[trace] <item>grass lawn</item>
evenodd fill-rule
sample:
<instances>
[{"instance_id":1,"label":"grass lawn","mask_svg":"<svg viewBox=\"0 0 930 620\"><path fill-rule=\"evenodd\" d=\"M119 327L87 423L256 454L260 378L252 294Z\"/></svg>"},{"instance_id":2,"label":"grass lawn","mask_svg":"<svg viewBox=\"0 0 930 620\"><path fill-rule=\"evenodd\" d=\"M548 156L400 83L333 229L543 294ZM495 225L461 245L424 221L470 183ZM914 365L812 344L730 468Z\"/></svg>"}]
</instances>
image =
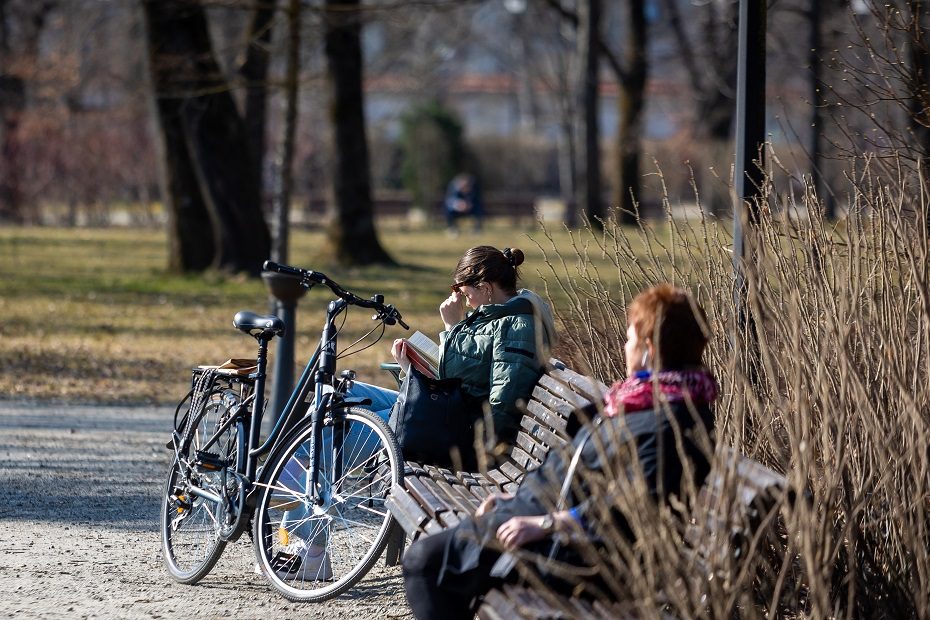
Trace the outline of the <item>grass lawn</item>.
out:
<instances>
[{"instance_id":1,"label":"grass lawn","mask_svg":"<svg viewBox=\"0 0 930 620\"><path fill-rule=\"evenodd\" d=\"M214 273L186 276L165 273L167 244L163 229L90 229L0 228L0 352L0 397L75 402L174 402L188 390L190 366L221 362L230 357L254 357L255 342L230 326L232 317L240 309L269 312L267 293L261 280ZM467 247L481 244L521 247L528 256L522 269L525 286L544 292L540 274L549 272L534 239L551 252L552 245L539 230L496 221L479 235L466 233L452 239L440 230L403 230L398 223L386 222L381 226L381 238L401 266L342 269L315 263L313 255L321 240L320 232L293 231L290 263L323 271L360 296L381 293L400 310L411 327L435 335L441 328L437 307L447 294L454 265ZM301 300L298 311L297 365L299 369L316 345L330 291L319 286ZM381 342L345 360L342 368L355 368L362 379L390 386L391 378L376 367L389 357L390 341L405 334L401 327L392 327ZM351 310L339 345L343 348L374 326L367 312ZM555 232L555 243L571 255L569 235Z\"/></svg>"}]
</instances>

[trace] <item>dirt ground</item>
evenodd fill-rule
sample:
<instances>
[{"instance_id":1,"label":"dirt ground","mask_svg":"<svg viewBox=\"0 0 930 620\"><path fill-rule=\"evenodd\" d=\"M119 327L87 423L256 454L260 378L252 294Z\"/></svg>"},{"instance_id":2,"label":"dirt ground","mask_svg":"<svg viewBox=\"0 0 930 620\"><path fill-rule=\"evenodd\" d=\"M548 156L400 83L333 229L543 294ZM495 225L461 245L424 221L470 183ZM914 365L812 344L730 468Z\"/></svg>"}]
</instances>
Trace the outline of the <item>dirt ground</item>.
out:
<instances>
[{"instance_id":1,"label":"dirt ground","mask_svg":"<svg viewBox=\"0 0 930 620\"><path fill-rule=\"evenodd\" d=\"M293 604L274 592L261 576L253 574L253 552L247 536L228 547L213 572L197 586L181 586L170 579L161 559L158 520L162 487L170 455L164 447L171 424L172 409L148 407L41 406L0 401L0 490L4 499L0 507L0 617L27 618L366 618L412 618L403 593L399 567L385 568L381 561L357 587L337 599L321 604Z\"/></svg>"}]
</instances>

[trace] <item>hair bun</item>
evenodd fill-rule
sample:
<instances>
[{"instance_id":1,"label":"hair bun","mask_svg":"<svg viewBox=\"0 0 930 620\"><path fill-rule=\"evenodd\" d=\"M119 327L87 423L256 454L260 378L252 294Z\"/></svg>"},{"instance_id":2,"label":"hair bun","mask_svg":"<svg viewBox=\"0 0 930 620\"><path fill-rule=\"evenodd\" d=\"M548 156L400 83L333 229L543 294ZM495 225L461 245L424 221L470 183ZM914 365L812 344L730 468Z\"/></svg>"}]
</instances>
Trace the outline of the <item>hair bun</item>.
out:
<instances>
[{"instance_id":1,"label":"hair bun","mask_svg":"<svg viewBox=\"0 0 930 620\"><path fill-rule=\"evenodd\" d=\"M525 258L524 254L520 249L512 248L504 248L503 253L512 267L516 268L523 263Z\"/></svg>"}]
</instances>

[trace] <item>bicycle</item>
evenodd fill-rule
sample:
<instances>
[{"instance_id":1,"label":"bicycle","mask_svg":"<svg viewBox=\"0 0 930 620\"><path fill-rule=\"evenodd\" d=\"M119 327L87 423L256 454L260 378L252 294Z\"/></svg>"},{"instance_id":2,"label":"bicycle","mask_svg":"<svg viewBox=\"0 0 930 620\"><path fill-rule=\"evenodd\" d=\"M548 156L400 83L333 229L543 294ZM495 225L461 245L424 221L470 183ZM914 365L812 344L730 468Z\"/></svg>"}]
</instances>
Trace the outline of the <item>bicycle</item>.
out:
<instances>
[{"instance_id":1,"label":"bicycle","mask_svg":"<svg viewBox=\"0 0 930 620\"><path fill-rule=\"evenodd\" d=\"M335 377L337 358L352 353L351 348L376 331L377 325L339 355L336 319L351 306L371 309L382 330L375 342L383 336L386 326L397 324L409 330L398 311L379 294L365 300L346 290L324 274L267 261L263 269L289 275L307 289L319 284L327 286L337 298L329 303L320 340L269 436L260 444L268 347L273 337L283 335L284 323L278 317L243 311L236 314L233 326L259 341L256 360L232 360L221 367L200 367L193 370L191 390L175 411L175 428L168 446L174 453L161 510L162 550L169 573L180 583L195 584L210 573L227 544L249 530L260 570L276 590L292 601L321 602L345 592L361 579L381 555L396 525L384 504L388 492L402 477L401 455L391 431L381 418L364 408L371 400L346 397L356 375L349 369Z\"/></svg>"}]
</instances>

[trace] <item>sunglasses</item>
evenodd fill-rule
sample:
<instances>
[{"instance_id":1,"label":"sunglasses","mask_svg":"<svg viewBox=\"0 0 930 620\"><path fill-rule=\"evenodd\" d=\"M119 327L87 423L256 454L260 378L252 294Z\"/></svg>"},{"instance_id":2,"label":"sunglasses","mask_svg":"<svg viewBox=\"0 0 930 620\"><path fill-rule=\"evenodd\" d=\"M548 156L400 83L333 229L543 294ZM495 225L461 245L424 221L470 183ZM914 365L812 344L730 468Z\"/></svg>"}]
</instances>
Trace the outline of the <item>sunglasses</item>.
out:
<instances>
[{"instance_id":1,"label":"sunglasses","mask_svg":"<svg viewBox=\"0 0 930 620\"><path fill-rule=\"evenodd\" d=\"M451 285L451 290L452 292L461 294L461 287L466 286L473 286L478 282L474 280L467 280L465 281L459 282Z\"/></svg>"}]
</instances>

